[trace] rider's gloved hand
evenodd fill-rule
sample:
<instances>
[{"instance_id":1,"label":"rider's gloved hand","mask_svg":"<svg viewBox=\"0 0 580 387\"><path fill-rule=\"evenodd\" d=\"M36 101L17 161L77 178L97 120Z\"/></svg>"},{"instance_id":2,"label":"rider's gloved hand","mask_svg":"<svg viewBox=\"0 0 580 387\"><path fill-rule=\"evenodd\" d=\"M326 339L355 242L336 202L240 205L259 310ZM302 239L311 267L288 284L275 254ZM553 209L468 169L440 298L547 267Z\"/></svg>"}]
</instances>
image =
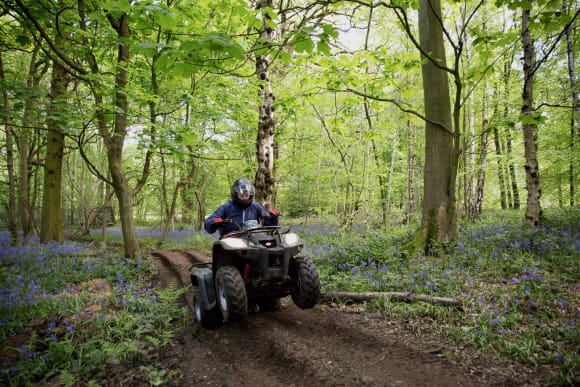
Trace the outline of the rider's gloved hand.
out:
<instances>
[{"instance_id":1,"label":"rider's gloved hand","mask_svg":"<svg viewBox=\"0 0 580 387\"><path fill-rule=\"evenodd\" d=\"M223 223L223 219L221 217L217 217L213 219L212 224L219 224Z\"/></svg>"},{"instance_id":2,"label":"rider's gloved hand","mask_svg":"<svg viewBox=\"0 0 580 387\"><path fill-rule=\"evenodd\" d=\"M269 214L276 217L280 215L279 211L275 209L272 209L268 211Z\"/></svg>"}]
</instances>

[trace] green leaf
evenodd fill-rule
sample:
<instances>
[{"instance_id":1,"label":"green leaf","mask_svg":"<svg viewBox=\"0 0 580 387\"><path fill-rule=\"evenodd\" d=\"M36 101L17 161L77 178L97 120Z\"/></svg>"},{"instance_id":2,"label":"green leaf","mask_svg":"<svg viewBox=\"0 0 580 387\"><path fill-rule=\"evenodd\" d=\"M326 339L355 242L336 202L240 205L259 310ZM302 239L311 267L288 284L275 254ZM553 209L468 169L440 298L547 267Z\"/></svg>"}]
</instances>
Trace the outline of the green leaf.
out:
<instances>
[{"instance_id":1,"label":"green leaf","mask_svg":"<svg viewBox=\"0 0 580 387\"><path fill-rule=\"evenodd\" d=\"M179 50L184 52L197 51L200 47L200 43L197 41L186 41L182 43L179 49Z\"/></svg>"},{"instance_id":2,"label":"green leaf","mask_svg":"<svg viewBox=\"0 0 580 387\"><path fill-rule=\"evenodd\" d=\"M327 43L323 41L319 41L317 44L317 52L320 54L330 55L331 53L330 47Z\"/></svg>"},{"instance_id":3,"label":"green leaf","mask_svg":"<svg viewBox=\"0 0 580 387\"><path fill-rule=\"evenodd\" d=\"M325 35L334 39L337 39L339 35L339 33L332 25L324 24L322 27L324 35Z\"/></svg>"},{"instance_id":4,"label":"green leaf","mask_svg":"<svg viewBox=\"0 0 580 387\"><path fill-rule=\"evenodd\" d=\"M114 16L118 16L128 13L131 9L131 5L129 0L107 0L102 3L101 6L104 10L111 12Z\"/></svg>"},{"instance_id":5,"label":"green leaf","mask_svg":"<svg viewBox=\"0 0 580 387\"><path fill-rule=\"evenodd\" d=\"M519 119L522 124L525 125L539 125L545 122L546 122L547 118L543 116L540 112L530 112L532 113L524 114L520 115Z\"/></svg>"},{"instance_id":6,"label":"green leaf","mask_svg":"<svg viewBox=\"0 0 580 387\"><path fill-rule=\"evenodd\" d=\"M199 67L195 65L188 63L175 63L173 67L172 67L174 75L186 78L189 77L199 69Z\"/></svg>"},{"instance_id":7,"label":"green leaf","mask_svg":"<svg viewBox=\"0 0 580 387\"><path fill-rule=\"evenodd\" d=\"M273 20L277 20L278 18L278 14L273 10L269 7L262 7L264 8L260 8L260 11L268 15L269 18Z\"/></svg>"},{"instance_id":8,"label":"green leaf","mask_svg":"<svg viewBox=\"0 0 580 387\"><path fill-rule=\"evenodd\" d=\"M16 41L19 45L24 46L28 46L30 43L31 42L29 37L26 35L19 35L16 37Z\"/></svg>"},{"instance_id":9,"label":"green leaf","mask_svg":"<svg viewBox=\"0 0 580 387\"><path fill-rule=\"evenodd\" d=\"M312 53L314 47L314 43L308 34L302 31L296 33L290 43L295 47L296 51L300 53L305 52Z\"/></svg>"},{"instance_id":10,"label":"green leaf","mask_svg":"<svg viewBox=\"0 0 580 387\"><path fill-rule=\"evenodd\" d=\"M233 58L241 60L245 59L245 50L239 45L234 43L229 45L226 48L226 50Z\"/></svg>"},{"instance_id":11,"label":"green leaf","mask_svg":"<svg viewBox=\"0 0 580 387\"><path fill-rule=\"evenodd\" d=\"M302 40L295 43L295 47L297 52L301 53L303 52L312 53L314 48L314 43L309 37L307 38Z\"/></svg>"},{"instance_id":12,"label":"green leaf","mask_svg":"<svg viewBox=\"0 0 580 387\"><path fill-rule=\"evenodd\" d=\"M141 53L145 55L150 57L154 56L157 52L157 46L155 43L147 42L140 42L142 43L138 43L133 46L134 47L135 53Z\"/></svg>"},{"instance_id":13,"label":"green leaf","mask_svg":"<svg viewBox=\"0 0 580 387\"><path fill-rule=\"evenodd\" d=\"M265 22L266 25L270 28L274 30L277 28L277 23L271 19L266 19Z\"/></svg>"},{"instance_id":14,"label":"green leaf","mask_svg":"<svg viewBox=\"0 0 580 387\"><path fill-rule=\"evenodd\" d=\"M291 58L290 54L286 51L280 51L278 54L278 60L285 64L286 64L290 63L291 59Z\"/></svg>"}]
</instances>

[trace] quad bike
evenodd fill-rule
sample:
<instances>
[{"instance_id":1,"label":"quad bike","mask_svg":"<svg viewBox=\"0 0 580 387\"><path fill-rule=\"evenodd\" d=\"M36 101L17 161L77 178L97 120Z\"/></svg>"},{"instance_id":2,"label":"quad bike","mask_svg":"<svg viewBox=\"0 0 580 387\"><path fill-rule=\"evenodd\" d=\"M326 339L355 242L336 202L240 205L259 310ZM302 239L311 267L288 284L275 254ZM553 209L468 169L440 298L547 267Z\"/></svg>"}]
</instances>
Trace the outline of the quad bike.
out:
<instances>
[{"instance_id":1,"label":"quad bike","mask_svg":"<svg viewBox=\"0 0 580 387\"><path fill-rule=\"evenodd\" d=\"M262 226L256 221L247 221L238 230L224 235L213 244L212 262L195 264L191 267L191 279L194 290L193 304L194 308L194 317L205 329L217 329L226 322L244 320L247 316L249 306L256 306L261 311L278 309L281 298L291 295L294 304L303 309L309 309L316 305L320 290L320 280L314 264L305 257L297 256L303 246L298 235L290 231L290 227L270 226Z\"/></svg>"}]
</instances>

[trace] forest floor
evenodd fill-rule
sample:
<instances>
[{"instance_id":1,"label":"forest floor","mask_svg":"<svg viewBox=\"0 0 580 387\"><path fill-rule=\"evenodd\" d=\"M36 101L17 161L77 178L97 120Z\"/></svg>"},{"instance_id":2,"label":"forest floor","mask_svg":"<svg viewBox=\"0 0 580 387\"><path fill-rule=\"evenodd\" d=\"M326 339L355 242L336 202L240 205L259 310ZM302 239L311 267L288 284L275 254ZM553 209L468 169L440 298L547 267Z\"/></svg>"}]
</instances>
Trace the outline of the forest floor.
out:
<instances>
[{"instance_id":1,"label":"forest floor","mask_svg":"<svg viewBox=\"0 0 580 387\"><path fill-rule=\"evenodd\" d=\"M246 321L227 324L216 330L206 330L193 320L174 337L172 344L154 358L156 366L172 374L167 385L176 386L393 386L489 386L494 385L541 386L549 383L547 370L529 368L512 360L479 352L437 335L437 322L431 319L402 320L389 318L358 305L320 304L310 310L299 310L290 300L284 299L280 311L250 313ZM211 260L200 252L179 250L159 250L151 254L159 270L158 286L186 286L190 284L189 271L192 263ZM124 366L110 373L105 385L148 385L138 364L133 370ZM192 308L192 294L189 290L182 299L184 307Z\"/></svg>"}]
</instances>

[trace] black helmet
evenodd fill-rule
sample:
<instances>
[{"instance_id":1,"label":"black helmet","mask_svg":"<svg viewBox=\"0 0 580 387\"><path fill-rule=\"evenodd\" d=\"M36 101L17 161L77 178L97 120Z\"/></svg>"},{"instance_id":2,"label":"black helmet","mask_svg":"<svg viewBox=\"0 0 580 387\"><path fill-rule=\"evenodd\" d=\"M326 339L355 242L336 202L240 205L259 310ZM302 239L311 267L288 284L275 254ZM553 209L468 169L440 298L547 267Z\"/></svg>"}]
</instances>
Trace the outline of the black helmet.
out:
<instances>
[{"instance_id":1,"label":"black helmet","mask_svg":"<svg viewBox=\"0 0 580 387\"><path fill-rule=\"evenodd\" d=\"M238 205L243 208L248 207L253 200L254 194L254 188L251 182L246 178L241 178L236 180L233 184L231 188L231 196L233 201Z\"/></svg>"}]
</instances>

